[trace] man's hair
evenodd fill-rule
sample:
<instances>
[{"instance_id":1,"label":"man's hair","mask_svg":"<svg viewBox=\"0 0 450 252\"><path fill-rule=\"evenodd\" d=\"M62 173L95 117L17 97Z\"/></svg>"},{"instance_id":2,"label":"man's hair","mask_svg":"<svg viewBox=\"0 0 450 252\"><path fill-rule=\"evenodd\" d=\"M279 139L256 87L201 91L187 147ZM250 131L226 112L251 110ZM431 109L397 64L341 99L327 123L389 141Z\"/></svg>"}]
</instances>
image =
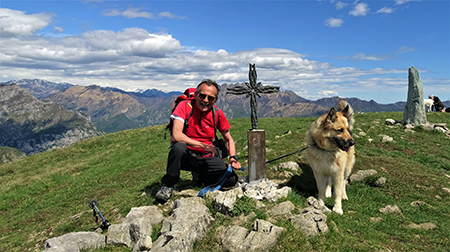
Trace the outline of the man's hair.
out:
<instances>
[{"instance_id":1,"label":"man's hair","mask_svg":"<svg viewBox=\"0 0 450 252\"><path fill-rule=\"evenodd\" d=\"M219 93L220 90L218 84L214 81L210 79L205 79L201 81L198 85L195 92L197 95L200 91L200 88L202 84L205 84L209 86L213 86L212 85L217 89L216 98L217 100Z\"/></svg>"}]
</instances>

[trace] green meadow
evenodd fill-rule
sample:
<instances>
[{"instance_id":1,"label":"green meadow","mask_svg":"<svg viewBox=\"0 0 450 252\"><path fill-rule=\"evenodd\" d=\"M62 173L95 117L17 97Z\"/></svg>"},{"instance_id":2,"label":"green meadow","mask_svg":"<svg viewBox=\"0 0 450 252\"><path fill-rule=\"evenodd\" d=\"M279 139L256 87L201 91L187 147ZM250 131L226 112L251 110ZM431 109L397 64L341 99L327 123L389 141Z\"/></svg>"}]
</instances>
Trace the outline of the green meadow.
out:
<instances>
[{"instance_id":1,"label":"green meadow","mask_svg":"<svg viewBox=\"0 0 450 252\"><path fill-rule=\"evenodd\" d=\"M375 169L378 174L363 181L350 184L347 188L348 201L343 201L344 215L328 213L328 233L309 238L294 228L287 218L269 216L267 212L274 204L264 201L266 208L256 208L254 201L244 198L238 201L234 215L247 214L253 211L260 218L269 219L286 230L271 251L447 251L450 247L450 193L442 188L450 188L450 138L441 132L425 130L419 127L413 128L414 132L405 132L403 126L386 126L384 122L388 118L403 120L403 112L356 113L354 130L356 145L356 161L353 173L359 170ZM98 227L88 203L90 199L96 198L102 214L113 224L119 223L132 207L155 205L154 194L160 185L160 179L164 175L170 141L164 138L164 125L113 133L79 142L68 148L57 149L27 157L21 160L0 165L0 251L42 251L46 239L70 232L91 231ZM294 190L283 201L290 200L299 209L306 207L306 199L310 196L318 197L315 181L305 155L303 151L267 165L267 178L277 180L284 180ZM316 118L272 118L259 120L259 128L266 131L266 156L268 160L299 150L305 146L305 135L311 124ZM206 202L216 220L203 240L195 243L194 251L221 251L215 232L220 226L230 225L235 217L222 215L213 209L210 202ZM246 161L247 130L252 127L249 119L233 119L231 132L241 161ZM296 161L302 169L285 178L284 170L275 171L274 166L287 161ZM426 114L429 122L450 124L450 113L431 112ZM383 214L378 210L388 205L396 205L402 210L401 214ZM430 230L415 229L408 226L412 223L420 224L430 222L437 226ZM374 187L371 182L380 177L384 177L388 180L384 187ZM125 247L108 246L100 251L131 251ZM190 172L182 172L182 184L188 184L191 178ZM380 135L392 136L395 141L383 143ZM161 226L156 225L153 231L153 240L157 238ZM417 206L410 204L416 200L427 204ZM333 202L331 198L326 203L331 209ZM250 229L252 222L241 224ZM246 175L245 171L238 175Z\"/></svg>"}]
</instances>

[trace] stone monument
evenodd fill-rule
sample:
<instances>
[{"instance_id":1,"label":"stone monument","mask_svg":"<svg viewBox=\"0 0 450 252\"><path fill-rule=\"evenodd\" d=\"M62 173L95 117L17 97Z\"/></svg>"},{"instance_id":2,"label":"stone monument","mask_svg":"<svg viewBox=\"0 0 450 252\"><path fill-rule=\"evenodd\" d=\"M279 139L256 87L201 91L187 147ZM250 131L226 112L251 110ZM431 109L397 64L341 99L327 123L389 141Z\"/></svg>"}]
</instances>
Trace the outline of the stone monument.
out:
<instances>
[{"instance_id":1,"label":"stone monument","mask_svg":"<svg viewBox=\"0 0 450 252\"><path fill-rule=\"evenodd\" d=\"M407 124L422 125L427 123L427 120L425 111L423 91L423 83L419 74L419 71L414 67L409 68L408 85L408 92L407 103L404 110L404 123Z\"/></svg>"},{"instance_id":2,"label":"stone monument","mask_svg":"<svg viewBox=\"0 0 450 252\"><path fill-rule=\"evenodd\" d=\"M273 86L262 86L260 82L256 83L257 76L255 64L249 64L250 67L249 72L249 77L250 83L245 82L245 86L240 86L227 88L227 94L233 94L237 95L246 94L246 98L250 96L251 115L252 129L247 132L248 140L249 181L254 181L266 178L266 174L265 139L265 130L258 130L257 105L257 96L261 98L260 93L273 93L279 91L279 87Z\"/></svg>"}]
</instances>

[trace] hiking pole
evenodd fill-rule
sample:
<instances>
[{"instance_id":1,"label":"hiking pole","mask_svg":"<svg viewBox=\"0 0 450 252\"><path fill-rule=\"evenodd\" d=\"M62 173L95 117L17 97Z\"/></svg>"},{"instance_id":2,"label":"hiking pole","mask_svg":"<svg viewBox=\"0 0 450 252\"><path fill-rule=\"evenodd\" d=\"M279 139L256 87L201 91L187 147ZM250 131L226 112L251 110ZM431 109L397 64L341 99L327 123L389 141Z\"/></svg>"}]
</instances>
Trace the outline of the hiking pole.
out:
<instances>
[{"instance_id":1,"label":"hiking pole","mask_svg":"<svg viewBox=\"0 0 450 252\"><path fill-rule=\"evenodd\" d=\"M89 206L93 209L94 213L94 217L96 212L97 210L97 212L101 218L103 222L102 223L101 227L103 230L108 229L108 228L111 224L104 218L97 206L97 200L94 198L89 201Z\"/></svg>"}]
</instances>

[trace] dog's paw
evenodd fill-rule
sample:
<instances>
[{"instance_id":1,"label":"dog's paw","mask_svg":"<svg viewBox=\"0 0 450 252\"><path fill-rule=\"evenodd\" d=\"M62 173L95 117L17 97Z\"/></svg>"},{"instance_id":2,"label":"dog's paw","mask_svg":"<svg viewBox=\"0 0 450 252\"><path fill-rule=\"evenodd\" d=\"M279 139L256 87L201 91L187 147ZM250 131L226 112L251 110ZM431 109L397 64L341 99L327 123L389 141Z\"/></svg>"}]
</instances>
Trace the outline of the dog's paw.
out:
<instances>
[{"instance_id":1,"label":"dog's paw","mask_svg":"<svg viewBox=\"0 0 450 252\"><path fill-rule=\"evenodd\" d=\"M341 215L343 215L343 210L341 208L337 208L335 207L334 206L333 211Z\"/></svg>"}]
</instances>

